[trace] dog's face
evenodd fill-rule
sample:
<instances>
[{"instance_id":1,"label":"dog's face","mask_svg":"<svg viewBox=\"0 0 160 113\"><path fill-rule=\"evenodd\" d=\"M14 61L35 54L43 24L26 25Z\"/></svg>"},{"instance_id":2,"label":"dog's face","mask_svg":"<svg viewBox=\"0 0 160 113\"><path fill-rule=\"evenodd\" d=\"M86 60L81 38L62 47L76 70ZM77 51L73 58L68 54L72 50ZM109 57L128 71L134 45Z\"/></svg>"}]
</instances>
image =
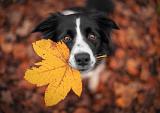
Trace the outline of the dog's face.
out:
<instances>
[{"instance_id":1,"label":"dog's face","mask_svg":"<svg viewBox=\"0 0 160 113\"><path fill-rule=\"evenodd\" d=\"M97 63L96 57L99 55L110 54L112 50L112 45L110 39L110 33L112 29L118 29L117 25L111 20L106 18L104 14L96 12L92 13L79 13L67 15L61 13L57 13L52 15L47 19L38 25L34 31L35 32L42 32L46 38L50 38L54 41L58 41L63 40L66 44L70 50L69 63L72 67L77 69L81 71L81 72L85 72L90 70L94 68L96 63Z\"/></svg>"}]
</instances>

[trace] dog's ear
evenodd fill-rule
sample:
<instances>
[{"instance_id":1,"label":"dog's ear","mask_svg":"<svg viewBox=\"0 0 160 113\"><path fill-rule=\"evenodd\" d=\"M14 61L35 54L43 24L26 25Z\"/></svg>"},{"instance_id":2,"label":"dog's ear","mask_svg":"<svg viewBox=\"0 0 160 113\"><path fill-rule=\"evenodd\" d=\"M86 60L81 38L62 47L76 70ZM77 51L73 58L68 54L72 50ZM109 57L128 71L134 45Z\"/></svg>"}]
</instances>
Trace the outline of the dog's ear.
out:
<instances>
[{"instance_id":1,"label":"dog's ear","mask_svg":"<svg viewBox=\"0 0 160 113\"><path fill-rule=\"evenodd\" d=\"M100 27L104 29L114 29L119 30L119 28L117 24L112 20L108 18L104 17L100 17L102 18L98 18L97 21Z\"/></svg>"},{"instance_id":2,"label":"dog's ear","mask_svg":"<svg viewBox=\"0 0 160 113\"><path fill-rule=\"evenodd\" d=\"M58 26L59 20L59 19L61 15L60 13L54 13L56 14L51 14L47 19L43 21L38 25L35 27L35 28L32 32L32 33L37 32L41 32L44 36L44 38L53 38L56 33L56 30Z\"/></svg>"},{"instance_id":3,"label":"dog's ear","mask_svg":"<svg viewBox=\"0 0 160 113\"><path fill-rule=\"evenodd\" d=\"M92 19L93 18L97 23L99 27L105 30L109 30L110 28L110 30L114 29L119 30L119 27L118 26L113 20L106 17L107 15L104 13L96 11L92 11L91 15L90 13Z\"/></svg>"}]
</instances>

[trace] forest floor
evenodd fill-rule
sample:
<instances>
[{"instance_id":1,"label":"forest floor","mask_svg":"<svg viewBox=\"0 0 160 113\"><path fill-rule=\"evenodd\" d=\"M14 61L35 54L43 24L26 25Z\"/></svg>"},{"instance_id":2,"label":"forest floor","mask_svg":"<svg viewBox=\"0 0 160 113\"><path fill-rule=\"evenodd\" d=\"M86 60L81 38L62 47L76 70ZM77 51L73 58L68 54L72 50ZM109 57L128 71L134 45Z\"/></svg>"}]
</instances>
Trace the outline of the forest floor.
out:
<instances>
[{"instance_id":1,"label":"forest floor","mask_svg":"<svg viewBox=\"0 0 160 113\"><path fill-rule=\"evenodd\" d=\"M115 0L115 10L111 17L116 21L120 27L120 31L113 31L113 35L112 38L115 45L115 54L107 58L106 69L100 74L100 83L96 93L92 93L87 90L87 84L84 80L83 92L81 97L79 98L72 93L69 94L66 99L62 101L54 107L45 107L43 97L45 87L38 88L30 84L24 80L24 71L37 60L37 55L33 52L32 43L33 42L40 38L40 34L35 33L31 34L31 30L41 21L47 17L49 13L58 11L71 6L83 5L83 0L68 0L64 1L56 0L12 0L6 0L6 2L0 2L0 113L160 113L160 17L160 3L156 0Z\"/></svg>"}]
</instances>

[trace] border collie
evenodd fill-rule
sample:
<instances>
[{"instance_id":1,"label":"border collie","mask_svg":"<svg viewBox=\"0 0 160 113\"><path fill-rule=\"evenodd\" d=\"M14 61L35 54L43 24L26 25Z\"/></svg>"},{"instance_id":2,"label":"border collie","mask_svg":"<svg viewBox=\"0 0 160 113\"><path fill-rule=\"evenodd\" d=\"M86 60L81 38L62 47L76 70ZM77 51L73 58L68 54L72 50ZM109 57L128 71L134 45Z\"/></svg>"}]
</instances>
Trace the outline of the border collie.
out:
<instances>
[{"instance_id":1,"label":"border collie","mask_svg":"<svg viewBox=\"0 0 160 113\"><path fill-rule=\"evenodd\" d=\"M89 89L92 91L96 91L96 89L98 85L99 79L99 75L100 71L104 68L105 64L103 63L99 63L99 61L97 61L97 56L102 55L110 55L112 51L112 46L110 34L113 29L119 29L115 22L112 20L106 17L106 13L102 12L96 9L98 9L103 8L103 10L107 10L108 9L104 9L110 7L111 3L111 0L88 0L86 8L73 8L62 11L64 12L59 12L52 14L46 19L39 24L33 31L34 32L42 32L44 36L44 38L49 38L54 41L56 42L62 40L65 42L68 47L70 51L69 62L70 66L78 70L82 73L82 78L88 78L89 80ZM103 5L102 8L99 4ZM110 2L109 4L107 3Z\"/></svg>"}]
</instances>

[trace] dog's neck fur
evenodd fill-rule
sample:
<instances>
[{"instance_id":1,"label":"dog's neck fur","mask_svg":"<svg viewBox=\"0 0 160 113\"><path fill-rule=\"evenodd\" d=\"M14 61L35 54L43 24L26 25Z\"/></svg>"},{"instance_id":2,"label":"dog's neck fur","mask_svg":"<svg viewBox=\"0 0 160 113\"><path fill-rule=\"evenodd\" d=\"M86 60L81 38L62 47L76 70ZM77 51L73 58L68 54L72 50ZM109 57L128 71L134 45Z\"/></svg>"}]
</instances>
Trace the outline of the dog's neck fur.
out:
<instances>
[{"instance_id":1,"label":"dog's neck fur","mask_svg":"<svg viewBox=\"0 0 160 113\"><path fill-rule=\"evenodd\" d=\"M82 73L81 75L83 79L88 79L89 86L88 84L89 89L93 92L96 92L98 85L99 85L100 77L101 72L105 69L106 65L105 66L105 61L102 61L95 69L91 71L86 73Z\"/></svg>"}]
</instances>

